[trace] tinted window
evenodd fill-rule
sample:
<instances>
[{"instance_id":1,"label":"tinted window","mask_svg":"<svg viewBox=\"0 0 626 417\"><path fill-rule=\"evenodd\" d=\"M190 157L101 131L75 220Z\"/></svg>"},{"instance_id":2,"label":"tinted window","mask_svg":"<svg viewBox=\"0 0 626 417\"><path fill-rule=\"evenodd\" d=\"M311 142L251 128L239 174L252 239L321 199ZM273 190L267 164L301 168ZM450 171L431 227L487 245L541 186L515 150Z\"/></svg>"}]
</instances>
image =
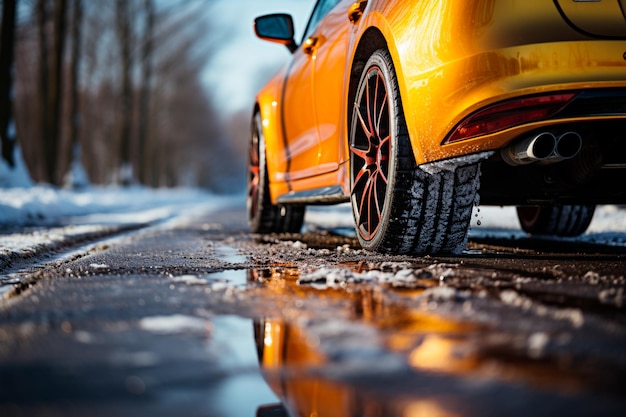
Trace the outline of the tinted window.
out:
<instances>
[{"instance_id":1,"label":"tinted window","mask_svg":"<svg viewBox=\"0 0 626 417\"><path fill-rule=\"evenodd\" d=\"M341 0L319 0L310 18L305 32L303 37L303 41L309 37L315 29L319 23L329 11L336 6Z\"/></svg>"}]
</instances>

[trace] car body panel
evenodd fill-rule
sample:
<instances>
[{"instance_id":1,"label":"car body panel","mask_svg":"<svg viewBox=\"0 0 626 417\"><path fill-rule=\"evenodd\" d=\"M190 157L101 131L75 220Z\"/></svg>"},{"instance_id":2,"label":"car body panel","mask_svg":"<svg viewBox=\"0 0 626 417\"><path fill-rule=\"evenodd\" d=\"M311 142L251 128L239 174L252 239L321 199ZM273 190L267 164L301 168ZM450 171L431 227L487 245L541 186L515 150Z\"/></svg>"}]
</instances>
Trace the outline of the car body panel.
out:
<instances>
[{"instance_id":1,"label":"car body panel","mask_svg":"<svg viewBox=\"0 0 626 417\"><path fill-rule=\"evenodd\" d=\"M587 34L603 37L622 37L626 36L626 0L582 1L584 0L558 0L557 3L564 16L575 28Z\"/></svg>"},{"instance_id":2,"label":"car body panel","mask_svg":"<svg viewBox=\"0 0 626 417\"><path fill-rule=\"evenodd\" d=\"M334 8L320 24L313 35L318 37L318 48L312 59L314 60L315 70L314 76L316 112L320 148L319 163L327 168L327 172L337 170L343 159L342 155L345 150L345 138L347 134L344 112L346 104L346 95L340 93L346 90L348 79L345 70L348 64L349 34L350 25L345 25L347 13L351 1L343 1Z\"/></svg>"},{"instance_id":3,"label":"car body panel","mask_svg":"<svg viewBox=\"0 0 626 417\"><path fill-rule=\"evenodd\" d=\"M540 128L604 118L626 120L626 114L594 115L535 121L466 140L443 145L444 138L463 120L478 110L509 99L553 92L626 87L626 38L614 38L621 33L611 29L611 38L588 25L602 26L602 19L626 21L622 13L606 18L606 10L621 6L618 0L595 2L538 1L516 0L369 0L361 18L354 24L348 20L347 11L354 0L344 0L335 6L312 34L319 39L318 50L307 56L314 66L310 82L304 77L301 91L293 92L298 71L285 69L263 89L256 99L264 120L272 201L276 203L281 196L302 191L340 185L349 196L347 166L348 156L349 92L360 62L354 57L361 44L369 41L368 35L375 31L382 36L394 63L407 126L416 163L421 164L501 148L513 140ZM595 18L585 19L582 9L596 7ZM286 78L287 94L283 102L281 78ZM296 69L302 53L301 48L294 55ZM310 118L315 119L316 131L309 129ZM313 114L302 114L309 106L313 102Z\"/></svg>"},{"instance_id":4,"label":"car body panel","mask_svg":"<svg viewBox=\"0 0 626 417\"><path fill-rule=\"evenodd\" d=\"M564 22L553 3L512 0L504 1L432 1L416 3L411 13L392 13L401 8L398 1L380 2L385 4L377 16L387 16L387 25L380 25L381 17L374 23L379 27L389 27L391 33L402 35L388 44L396 65L407 124L418 164L501 147L519 133L519 129L498 139L486 138L487 142L477 140L441 147L442 138L465 116L482 107L517 96L554 91L570 90L608 86L625 86L626 62L623 55L626 50L626 41L585 40ZM529 34L529 42L539 42L523 22L552 28L541 35L543 42L526 45L521 35ZM425 13L433 20L444 19L443 23L423 19L415 32L401 29ZM412 54L399 52L398 48L417 52ZM510 8L515 10L516 22L511 18ZM535 16L542 16L543 22L535 22ZM558 39L581 39L565 42ZM531 130L537 126L528 125L526 130Z\"/></svg>"},{"instance_id":5,"label":"car body panel","mask_svg":"<svg viewBox=\"0 0 626 417\"><path fill-rule=\"evenodd\" d=\"M293 59L289 69L289 75L285 80L283 96L282 119L289 122L284 124L285 136L289 138L289 145L287 149L290 157L286 175L287 181L304 176L312 176L318 173L317 169L319 158L319 142L313 90L313 78L314 68L311 64L311 56L299 48L293 55ZM309 174L302 174L303 170Z\"/></svg>"}]
</instances>

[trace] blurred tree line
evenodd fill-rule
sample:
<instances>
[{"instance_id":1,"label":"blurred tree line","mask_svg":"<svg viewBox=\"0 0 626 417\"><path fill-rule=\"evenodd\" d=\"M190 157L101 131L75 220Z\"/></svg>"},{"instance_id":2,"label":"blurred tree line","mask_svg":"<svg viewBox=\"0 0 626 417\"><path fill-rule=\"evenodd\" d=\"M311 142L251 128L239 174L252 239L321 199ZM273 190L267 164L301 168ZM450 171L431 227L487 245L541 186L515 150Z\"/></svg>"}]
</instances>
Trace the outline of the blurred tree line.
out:
<instances>
[{"instance_id":1,"label":"blurred tree line","mask_svg":"<svg viewBox=\"0 0 626 417\"><path fill-rule=\"evenodd\" d=\"M34 181L59 185L78 180L67 176L74 171L71 164L82 163L90 182L98 184L141 184L149 186L199 186L222 191L239 183L242 162L241 151L228 137L228 123L220 120L201 79L212 53L225 35L210 32L210 11L203 0L101 0L0 0L2 4L2 36L0 47L0 131L4 161L10 166L12 149L16 139ZM11 128L10 99L13 103L15 129ZM15 88L11 94L11 77Z\"/></svg>"}]
</instances>

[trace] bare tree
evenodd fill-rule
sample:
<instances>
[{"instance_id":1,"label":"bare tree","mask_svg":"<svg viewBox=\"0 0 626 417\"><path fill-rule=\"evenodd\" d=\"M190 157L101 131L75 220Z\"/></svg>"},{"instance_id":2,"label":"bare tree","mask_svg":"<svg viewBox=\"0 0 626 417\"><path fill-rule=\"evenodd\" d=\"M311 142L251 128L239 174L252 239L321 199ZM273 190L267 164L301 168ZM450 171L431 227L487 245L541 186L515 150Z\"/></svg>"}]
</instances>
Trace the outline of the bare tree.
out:
<instances>
[{"instance_id":1,"label":"bare tree","mask_svg":"<svg viewBox=\"0 0 626 417\"><path fill-rule=\"evenodd\" d=\"M202 84L202 76L223 35L210 31L211 8L203 1L173 0L165 2L150 0L85 1L81 0L30 0L32 14L20 23L16 59L20 70L16 72L18 129L28 164L32 164L38 181L58 182L70 158L72 144L82 144L84 165L93 183L140 180L143 184L157 186L190 185L211 186L225 183L219 179L224 167L232 171L232 146L226 143L211 97ZM50 134L52 102L56 92L63 93L63 106L55 118L64 136L62 145L59 135ZM72 8L72 31L60 38L59 9ZM72 44L65 61L58 59L59 38ZM55 82L62 72L65 76L65 89ZM122 166L127 177L120 177Z\"/></svg>"},{"instance_id":2,"label":"bare tree","mask_svg":"<svg viewBox=\"0 0 626 417\"><path fill-rule=\"evenodd\" d=\"M2 158L7 163L10 168L15 168L15 163L14 151L16 140L16 135L13 117L13 79L15 34L16 0L4 0L2 4L2 24L0 36L0 141L2 149Z\"/></svg>"},{"instance_id":3,"label":"bare tree","mask_svg":"<svg viewBox=\"0 0 626 417\"><path fill-rule=\"evenodd\" d=\"M48 71L49 67L48 50L49 48L47 40L48 7L48 0L37 0L36 8L37 20L37 28L39 52L38 78L39 82L39 94L38 103L40 127L36 141L35 149L44 149L46 152L39 158L37 162L42 162L43 167L42 174L50 180L49 176L48 159L46 156L48 147L46 143L46 131L48 126L48 122L46 116L49 99L49 94L48 90L49 84L49 75Z\"/></svg>"},{"instance_id":4,"label":"bare tree","mask_svg":"<svg viewBox=\"0 0 626 417\"><path fill-rule=\"evenodd\" d=\"M44 105L42 113L43 123L42 135L45 153L44 159L46 166L45 172L47 180L53 184L60 184L60 178L58 168L60 141L62 93L63 79L62 75L66 28L66 16L67 0L55 0L53 14L52 61L48 63L48 46L46 40L47 2L43 0L38 0L39 26L40 50L40 76L42 100Z\"/></svg>"},{"instance_id":5,"label":"bare tree","mask_svg":"<svg viewBox=\"0 0 626 417\"><path fill-rule=\"evenodd\" d=\"M146 144L148 140L149 113L150 93L152 77L152 62L153 38L155 16L155 12L153 0L144 0L145 26L143 37L143 50L141 63L142 73L139 106L140 106L139 113L138 145L137 149L138 153L138 173L140 182L146 184L148 179L147 170L147 166L150 160L147 150Z\"/></svg>"},{"instance_id":6,"label":"bare tree","mask_svg":"<svg viewBox=\"0 0 626 417\"><path fill-rule=\"evenodd\" d=\"M118 72L116 67L118 63L118 54L114 28L115 12L111 2L92 2L84 2L84 32L82 36L84 44L82 60L84 70L83 82L81 92L82 116L83 122L81 126L82 140L86 171L91 181L95 183L105 183L111 180L112 167L115 163L113 155L117 153L115 147L117 115L118 111L117 96L114 91L114 85Z\"/></svg>"},{"instance_id":7,"label":"bare tree","mask_svg":"<svg viewBox=\"0 0 626 417\"><path fill-rule=\"evenodd\" d=\"M79 102L79 89L80 85L79 70L81 54L82 32L81 28L82 24L83 16L82 0L73 0L72 27L71 39L72 43L69 80L70 85L69 104L69 145L66 149L67 151L66 160L70 161L70 165L67 179L68 185L75 187L84 186L87 178L77 177L79 173L83 173L81 160L82 158L82 150L79 138L79 129L82 117Z\"/></svg>"},{"instance_id":8,"label":"bare tree","mask_svg":"<svg viewBox=\"0 0 626 417\"><path fill-rule=\"evenodd\" d=\"M131 75L133 62L131 52L131 44L133 40L131 36L131 14L128 1L123 0L116 0L116 11L117 33L118 40L121 53L121 77L122 81L120 114L121 120L118 140L120 163L119 180L126 185L133 181L133 175L131 161L131 132L132 126L133 96Z\"/></svg>"}]
</instances>

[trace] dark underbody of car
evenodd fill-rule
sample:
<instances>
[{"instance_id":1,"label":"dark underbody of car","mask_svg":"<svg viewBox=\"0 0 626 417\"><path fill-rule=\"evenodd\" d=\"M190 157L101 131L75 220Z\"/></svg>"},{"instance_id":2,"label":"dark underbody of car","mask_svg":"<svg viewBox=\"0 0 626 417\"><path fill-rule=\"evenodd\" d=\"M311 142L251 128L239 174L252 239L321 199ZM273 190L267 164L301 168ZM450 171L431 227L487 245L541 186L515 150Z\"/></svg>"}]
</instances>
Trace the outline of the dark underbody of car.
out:
<instances>
[{"instance_id":1,"label":"dark underbody of car","mask_svg":"<svg viewBox=\"0 0 626 417\"><path fill-rule=\"evenodd\" d=\"M513 166L505 162L500 153L496 153L482 163L481 172L480 200L482 204L513 205L536 204L626 204L626 120L605 120L603 121L583 121L555 126L547 131L556 136L566 132L576 132L581 138L580 151L570 159L553 162L547 160L525 165ZM583 92L560 114L564 117L575 117L579 115L597 115L626 114L626 89L613 89L604 91L591 91ZM536 131L537 136L547 130Z\"/></svg>"}]
</instances>

